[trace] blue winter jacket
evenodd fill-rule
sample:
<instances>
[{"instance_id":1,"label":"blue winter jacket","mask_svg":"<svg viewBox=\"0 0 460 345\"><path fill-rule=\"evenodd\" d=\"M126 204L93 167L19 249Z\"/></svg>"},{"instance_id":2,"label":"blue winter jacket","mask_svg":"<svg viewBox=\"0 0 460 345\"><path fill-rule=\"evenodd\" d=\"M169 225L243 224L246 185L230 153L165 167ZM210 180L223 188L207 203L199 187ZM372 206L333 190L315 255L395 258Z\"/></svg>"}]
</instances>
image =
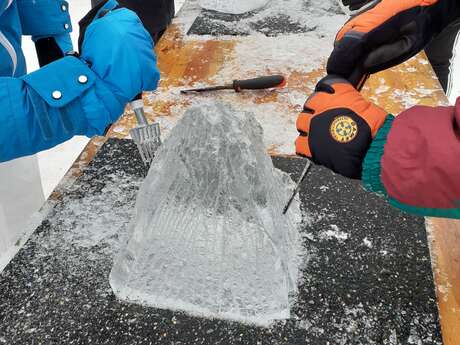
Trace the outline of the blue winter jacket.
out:
<instances>
[{"instance_id":1,"label":"blue winter jacket","mask_svg":"<svg viewBox=\"0 0 460 345\"><path fill-rule=\"evenodd\" d=\"M81 59L69 56L54 62L32 73L26 75L25 61L20 47L21 35L31 35L34 40L43 37L54 37L64 53L72 49L69 35L71 24L68 12L68 3L63 0L0 0L0 162L32 154L50 148L71 138L75 135L93 136L103 134L107 127L121 115L127 102L143 90L155 90L159 79L152 41L135 14L127 9L117 9L100 19L95 20L88 28L83 46L84 53ZM115 8L117 4L114 0L110 0L101 10Z\"/></svg>"}]
</instances>

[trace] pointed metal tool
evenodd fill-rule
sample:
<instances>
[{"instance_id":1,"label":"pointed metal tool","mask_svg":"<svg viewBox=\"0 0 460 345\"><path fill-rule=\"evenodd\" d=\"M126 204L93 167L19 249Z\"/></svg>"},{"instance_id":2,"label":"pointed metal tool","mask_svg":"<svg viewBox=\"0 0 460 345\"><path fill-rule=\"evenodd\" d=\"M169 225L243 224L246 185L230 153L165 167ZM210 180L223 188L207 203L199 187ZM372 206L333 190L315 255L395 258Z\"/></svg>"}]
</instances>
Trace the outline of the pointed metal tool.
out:
<instances>
[{"instance_id":1,"label":"pointed metal tool","mask_svg":"<svg viewBox=\"0 0 460 345\"><path fill-rule=\"evenodd\" d=\"M312 165L312 162L309 160L307 160L307 163L304 169L300 178L297 183L296 188L295 188L291 197L285 207L283 211L283 215L285 215L289 209L295 197L299 191L300 187L302 183L306 177Z\"/></svg>"},{"instance_id":2,"label":"pointed metal tool","mask_svg":"<svg viewBox=\"0 0 460 345\"><path fill-rule=\"evenodd\" d=\"M135 114L138 124L138 126L130 130L130 134L137 146L142 159L146 166L150 166L153 159L158 148L161 144L160 129L159 124L155 122L150 124L149 123L145 115L142 94L140 94L130 104Z\"/></svg>"}]
</instances>

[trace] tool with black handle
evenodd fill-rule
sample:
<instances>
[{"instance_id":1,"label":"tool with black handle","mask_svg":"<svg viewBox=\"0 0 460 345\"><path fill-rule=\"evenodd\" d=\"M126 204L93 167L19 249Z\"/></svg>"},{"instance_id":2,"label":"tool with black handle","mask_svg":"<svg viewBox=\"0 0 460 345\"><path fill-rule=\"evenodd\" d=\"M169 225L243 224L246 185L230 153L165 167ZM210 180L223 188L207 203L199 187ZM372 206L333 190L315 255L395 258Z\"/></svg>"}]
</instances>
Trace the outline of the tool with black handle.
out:
<instances>
[{"instance_id":1,"label":"tool with black handle","mask_svg":"<svg viewBox=\"0 0 460 345\"><path fill-rule=\"evenodd\" d=\"M301 175L291 196L283 210L283 215L285 215L289 209L296 195L299 191L301 185L307 176L309 172L312 165L311 160L307 159L307 162ZM361 68L357 68L352 74L349 79L350 83L359 91L361 91L370 75L363 73Z\"/></svg>"},{"instance_id":2,"label":"tool with black handle","mask_svg":"<svg viewBox=\"0 0 460 345\"><path fill-rule=\"evenodd\" d=\"M281 88L286 85L286 81L284 76L280 75L275 75L271 76L266 76L252 79L242 80L234 80L232 84L225 85L219 86L213 86L201 88L191 89L185 90L181 90L181 93L185 94L192 93L196 93L213 91L224 90L233 90L236 92L240 92L243 90L258 90L274 88Z\"/></svg>"}]
</instances>

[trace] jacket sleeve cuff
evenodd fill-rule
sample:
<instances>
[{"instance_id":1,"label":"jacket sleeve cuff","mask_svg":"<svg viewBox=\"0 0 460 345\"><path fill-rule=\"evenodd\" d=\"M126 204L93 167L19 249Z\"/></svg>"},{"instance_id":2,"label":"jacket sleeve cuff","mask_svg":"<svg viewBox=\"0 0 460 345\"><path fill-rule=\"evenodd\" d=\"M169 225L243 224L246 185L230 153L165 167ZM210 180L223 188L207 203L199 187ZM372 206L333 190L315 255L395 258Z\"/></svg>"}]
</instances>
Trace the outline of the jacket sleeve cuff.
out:
<instances>
[{"instance_id":1,"label":"jacket sleeve cuff","mask_svg":"<svg viewBox=\"0 0 460 345\"><path fill-rule=\"evenodd\" d=\"M37 94L39 99L44 101L49 108L57 110L61 115L62 121L67 131L73 134L90 136L103 134L107 126L114 122L123 111L124 105L119 102L108 85L93 72L84 62L77 58L68 56L51 63L40 69L21 78ZM41 111L36 113L42 128L51 128L45 132L45 136L51 137L56 134L48 124L49 120L47 111ZM36 104L42 104L38 100Z\"/></svg>"},{"instance_id":2,"label":"jacket sleeve cuff","mask_svg":"<svg viewBox=\"0 0 460 345\"><path fill-rule=\"evenodd\" d=\"M363 164L362 182L365 189L368 191L376 193L382 196L387 196L387 192L381 180L381 163L387 138L395 118L393 115L389 114L386 119L383 125L378 132L371 145L365 157Z\"/></svg>"}]
</instances>

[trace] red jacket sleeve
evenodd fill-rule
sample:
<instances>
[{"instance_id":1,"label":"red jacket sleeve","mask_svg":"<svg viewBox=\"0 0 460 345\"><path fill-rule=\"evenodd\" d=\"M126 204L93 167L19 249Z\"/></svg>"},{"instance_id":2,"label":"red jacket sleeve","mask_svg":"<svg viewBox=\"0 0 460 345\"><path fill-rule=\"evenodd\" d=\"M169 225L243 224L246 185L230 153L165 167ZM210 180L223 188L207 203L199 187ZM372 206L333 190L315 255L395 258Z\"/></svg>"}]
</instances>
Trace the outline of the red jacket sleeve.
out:
<instances>
[{"instance_id":1,"label":"red jacket sleeve","mask_svg":"<svg viewBox=\"0 0 460 345\"><path fill-rule=\"evenodd\" d=\"M460 218L460 97L455 107L433 107L416 106L404 112L384 126L369 151L364 164L364 173L363 182L367 188L385 194L389 199L390 203L399 208L418 215L439 217ZM375 163L379 163L377 169Z\"/></svg>"}]
</instances>

